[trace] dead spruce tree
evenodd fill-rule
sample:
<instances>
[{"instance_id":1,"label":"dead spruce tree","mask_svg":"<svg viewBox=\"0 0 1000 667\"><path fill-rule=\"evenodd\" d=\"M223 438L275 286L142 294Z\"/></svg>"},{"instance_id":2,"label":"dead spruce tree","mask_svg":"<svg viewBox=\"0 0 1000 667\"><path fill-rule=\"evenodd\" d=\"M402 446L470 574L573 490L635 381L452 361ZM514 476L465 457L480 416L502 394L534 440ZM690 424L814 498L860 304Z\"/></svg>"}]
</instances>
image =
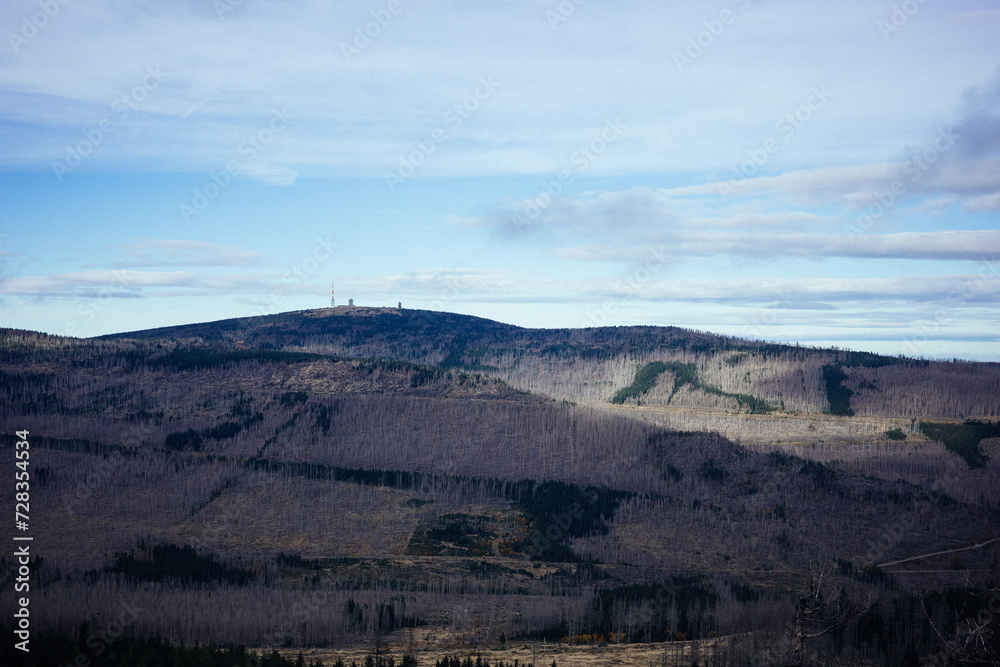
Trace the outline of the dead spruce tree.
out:
<instances>
[{"instance_id":1,"label":"dead spruce tree","mask_svg":"<svg viewBox=\"0 0 1000 667\"><path fill-rule=\"evenodd\" d=\"M852 600L844 588L831 593L833 586L831 581L834 568L830 567L811 574L808 590L798 598L795 606L794 627L794 643L790 664L798 667L808 665L807 641L818 639L842 628L868 611L876 601L877 597L874 593L867 593L861 601Z\"/></svg>"}]
</instances>

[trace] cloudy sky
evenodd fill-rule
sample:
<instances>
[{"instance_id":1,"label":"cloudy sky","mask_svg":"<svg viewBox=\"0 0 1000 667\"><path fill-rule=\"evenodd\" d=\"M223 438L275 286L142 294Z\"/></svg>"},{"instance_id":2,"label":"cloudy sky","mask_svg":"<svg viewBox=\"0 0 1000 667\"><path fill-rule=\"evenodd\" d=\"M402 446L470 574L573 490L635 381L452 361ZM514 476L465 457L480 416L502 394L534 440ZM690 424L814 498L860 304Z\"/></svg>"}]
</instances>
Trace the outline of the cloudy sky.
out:
<instances>
[{"instance_id":1,"label":"cloudy sky","mask_svg":"<svg viewBox=\"0 0 1000 667\"><path fill-rule=\"evenodd\" d=\"M477 3L395 0L328 2L309 0L5 0L0 12L0 325L80 336L325 306L334 280L338 301L456 311L531 327L666 324L755 338L929 357L1000 360L1000 9L995 2L723 0L667 3L583 0L496 0Z\"/></svg>"}]
</instances>

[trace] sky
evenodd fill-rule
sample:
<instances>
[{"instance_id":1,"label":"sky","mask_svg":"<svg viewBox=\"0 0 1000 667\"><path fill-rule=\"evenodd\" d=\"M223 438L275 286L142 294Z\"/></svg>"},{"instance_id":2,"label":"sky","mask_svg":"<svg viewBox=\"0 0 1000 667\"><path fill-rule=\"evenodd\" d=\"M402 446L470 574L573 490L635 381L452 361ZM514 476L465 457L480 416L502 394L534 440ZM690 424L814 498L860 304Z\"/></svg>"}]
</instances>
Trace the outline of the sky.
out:
<instances>
[{"instance_id":1,"label":"sky","mask_svg":"<svg viewBox=\"0 0 1000 667\"><path fill-rule=\"evenodd\" d=\"M329 306L331 282L338 302L460 312L528 327L672 325L747 338L932 358L1000 361L1000 8L989 1L819 2L747 0L666 3L594 0L374 1L252 0L6 0L0 7L0 326L82 336Z\"/></svg>"}]
</instances>

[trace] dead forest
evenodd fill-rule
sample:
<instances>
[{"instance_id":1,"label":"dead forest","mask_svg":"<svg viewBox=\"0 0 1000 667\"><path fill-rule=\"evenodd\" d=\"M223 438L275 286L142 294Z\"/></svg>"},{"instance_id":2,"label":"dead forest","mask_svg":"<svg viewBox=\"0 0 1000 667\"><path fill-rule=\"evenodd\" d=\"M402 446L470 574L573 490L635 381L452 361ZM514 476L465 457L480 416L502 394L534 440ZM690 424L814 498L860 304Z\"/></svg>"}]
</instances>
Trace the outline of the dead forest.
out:
<instances>
[{"instance_id":1,"label":"dead forest","mask_svg":"<svg viewBox=\"0 0 1000 667\"><path fill-rule=\"evenodd\" d=\"M345 652L384 641L431 665L444 655L543 647L547 650L612 651L631 645L654 646L663 664L723 665L993 663L1000 659L1000 364L937 361L770 344L666 327L530 330L455 314L342 307L82 339L0 329L0 448L13 460L17 430L31 433L32 596L38 627L76 636L82 625L141 637L158 635L176 643L235 643L258 649ZM5 589L12 584L15 562L0 555ZM5 619L14 613L12 596L3 596Z\"/></svg>"}]
</instances>

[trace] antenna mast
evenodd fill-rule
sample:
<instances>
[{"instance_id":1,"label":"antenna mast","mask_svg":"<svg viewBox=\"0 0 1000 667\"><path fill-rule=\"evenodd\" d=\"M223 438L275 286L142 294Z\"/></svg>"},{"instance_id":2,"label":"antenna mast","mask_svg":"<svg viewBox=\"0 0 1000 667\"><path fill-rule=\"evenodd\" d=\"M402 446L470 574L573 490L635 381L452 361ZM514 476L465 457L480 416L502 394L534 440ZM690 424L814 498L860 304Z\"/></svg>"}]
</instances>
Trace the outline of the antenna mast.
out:
<instances>
[{"instance_id":1,"label":"antenna mast","mask_svg":"<svg viewBox=\"0 0 1000 667\"><path fill-rule=\"evenodd\" d=\"M335 307L334 289L334 285L335 284L331 283L331 293L330 308Z\"/></svg>"}]
</instances>

